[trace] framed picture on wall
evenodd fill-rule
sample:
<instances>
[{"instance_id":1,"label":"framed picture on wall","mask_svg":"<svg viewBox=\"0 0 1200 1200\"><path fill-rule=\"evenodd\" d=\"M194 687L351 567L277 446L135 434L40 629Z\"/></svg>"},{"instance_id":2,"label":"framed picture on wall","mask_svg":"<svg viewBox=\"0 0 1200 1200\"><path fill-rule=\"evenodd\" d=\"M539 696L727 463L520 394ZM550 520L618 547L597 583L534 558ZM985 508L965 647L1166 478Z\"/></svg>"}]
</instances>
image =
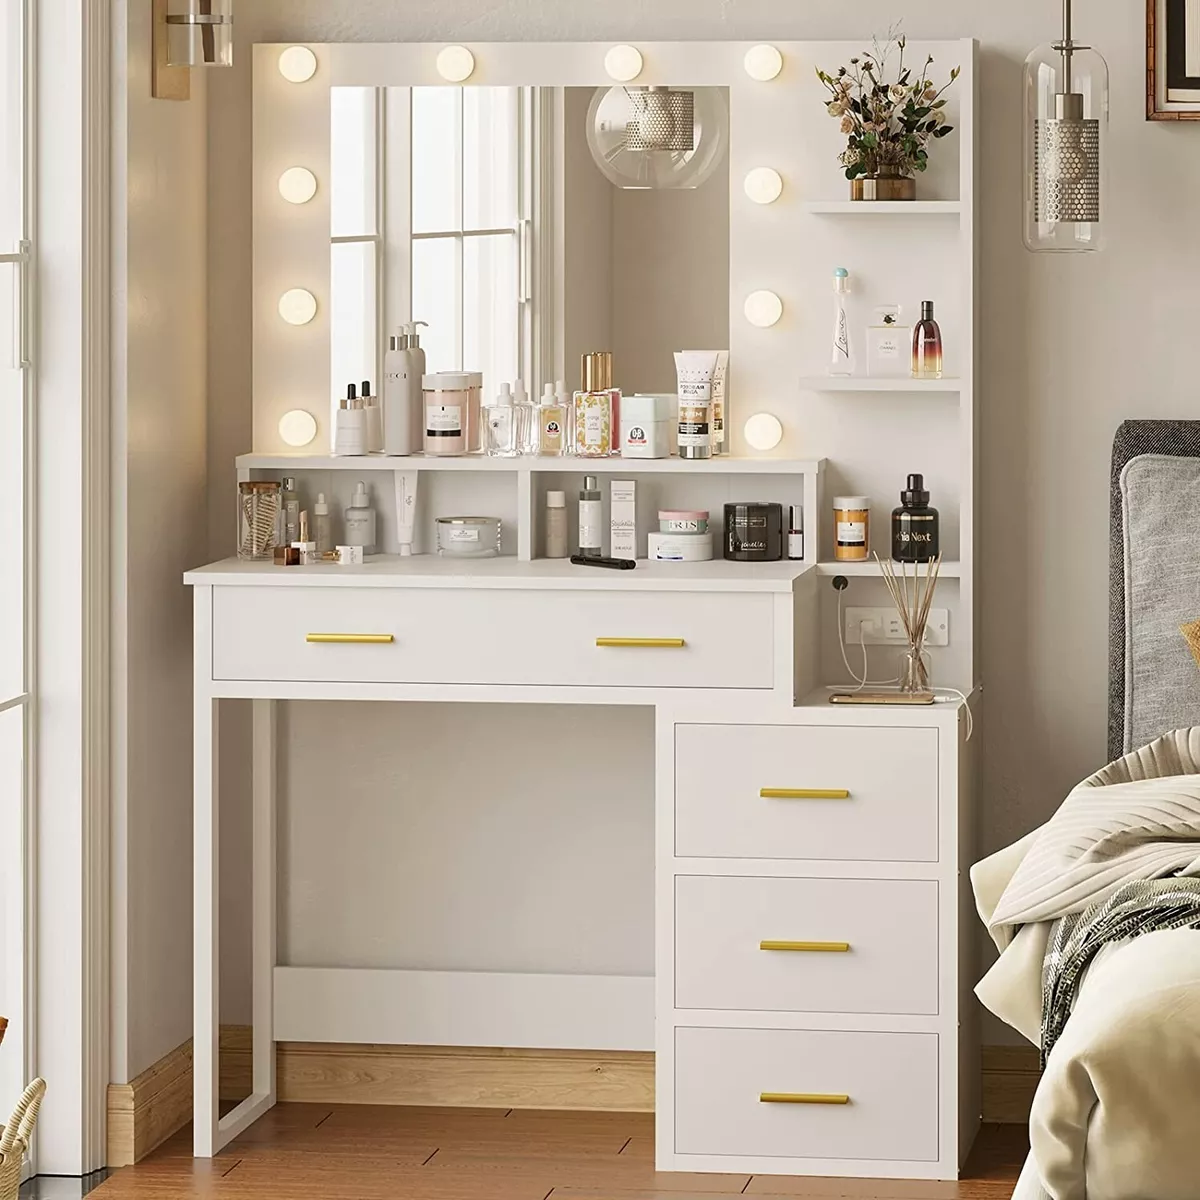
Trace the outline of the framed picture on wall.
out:
<instances>
[{"instance_id":1,"label":"framed picture on wall","mask_svg":"<svg viewBox=\"0 0 1200 1200\"><path fill-rule=\"evenodd\" d=\"M1200 0L1147 0L1147 120L1200 120Z\"/></svg>"}]
</instances>

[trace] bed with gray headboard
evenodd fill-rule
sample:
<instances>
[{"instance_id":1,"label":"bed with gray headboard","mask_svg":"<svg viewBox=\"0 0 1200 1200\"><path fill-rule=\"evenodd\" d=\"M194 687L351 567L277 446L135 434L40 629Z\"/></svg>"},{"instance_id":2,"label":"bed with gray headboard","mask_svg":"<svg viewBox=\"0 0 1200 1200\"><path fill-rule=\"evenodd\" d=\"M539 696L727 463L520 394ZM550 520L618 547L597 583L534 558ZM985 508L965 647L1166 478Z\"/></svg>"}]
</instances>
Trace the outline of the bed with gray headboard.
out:
<instances>
[{"instance_id":1,"label":"bed with gray headboard","mask_svg":"<svg viewBox=\"0 0 1200 1200\"><path fill-rule=\"evenodd\" d=\"M1124 422L1115 435L1112 458L1110 514L1111 533L1108 746L1110 761L1168 731L1200 724L1200 670L1179 627L1200 619L1200 421L1141 420Z\"/></svg>"}]
</instances>

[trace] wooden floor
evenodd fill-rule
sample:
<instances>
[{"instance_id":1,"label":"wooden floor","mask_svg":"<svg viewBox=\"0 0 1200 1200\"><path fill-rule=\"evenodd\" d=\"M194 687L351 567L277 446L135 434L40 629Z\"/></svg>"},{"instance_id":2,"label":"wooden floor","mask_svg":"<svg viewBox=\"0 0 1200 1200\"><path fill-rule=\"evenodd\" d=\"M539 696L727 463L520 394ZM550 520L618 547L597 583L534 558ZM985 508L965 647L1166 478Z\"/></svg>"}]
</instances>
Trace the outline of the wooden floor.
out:
<instances>
[{"instance_id":1,"label":"wooden floor","mask_svg":"<svg viewBox=\"0 0 1200 1200\"><path fill-rule=\"evenodd\" d=\"M90 1196L96 1200L318 1200L700 1200L741 1195L821 1198L852 1197L856 1200L1009 1200L1028 1146L1021 1126L985 1126L963 1180L955 1184L790 1178L769 1176L656 1173L653 1164L653 1115L280 1104L210 1163L191 1159L190 1129L181 1132L140 1165L117 1171Z\"/></svg>"}]
</instances>

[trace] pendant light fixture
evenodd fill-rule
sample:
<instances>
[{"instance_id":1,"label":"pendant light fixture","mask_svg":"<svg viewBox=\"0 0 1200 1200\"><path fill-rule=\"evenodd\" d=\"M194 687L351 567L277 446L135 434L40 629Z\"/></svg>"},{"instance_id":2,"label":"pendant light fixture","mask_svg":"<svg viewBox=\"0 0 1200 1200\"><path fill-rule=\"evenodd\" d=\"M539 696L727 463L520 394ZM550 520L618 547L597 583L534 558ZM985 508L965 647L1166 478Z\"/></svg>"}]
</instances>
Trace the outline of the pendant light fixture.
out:
<instances>
[{"instance_id":1,"label":"pendant light fixture","mask_svg":"<svg viewBox=\"0 0 1200 1200\"><path fill-rule=\"evenodd\" d=\"M1063 0L1063 27L1061 40L1038 47L1027 58L1024 69L1025 135L1024 241L1031 251L1083 252L1102 250L1105 212L1108 99L1108 67L1099 52L1073 41L1072 0Z\"/></svg>"},{"instance_id":2,"label":"pendant light fixture","mask_svg":"<svg viewBox=\"0 0 1200 1200\"><path fill-rule=\"evenodd\" d=\"M728 109L722 92L715 88L681 89L625 86L597 90L589 107L587 126L588 145L599 169L615 186L626 189L686 189L699 187L714 173L721 161L728 143Z\"/></svg>"}]
</instances>

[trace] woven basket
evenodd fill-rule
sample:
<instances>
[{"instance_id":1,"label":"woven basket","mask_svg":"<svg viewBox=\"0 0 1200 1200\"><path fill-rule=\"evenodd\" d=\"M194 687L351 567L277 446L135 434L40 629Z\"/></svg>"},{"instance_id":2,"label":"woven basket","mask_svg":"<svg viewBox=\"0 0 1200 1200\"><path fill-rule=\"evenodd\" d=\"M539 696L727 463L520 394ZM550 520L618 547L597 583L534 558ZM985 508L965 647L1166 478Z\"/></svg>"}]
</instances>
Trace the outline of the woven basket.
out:
<instances>
[{"instance_id":1,"label":"woven basket","mask_svg":"<svg viewBox=\"0 0 1200 1200\"><path fill-rule=\"evenodd\" d=\"M0 1200L17 1200L21 1179L22 1164L35 1126L40 1105L46 1089L45 1081L39 1078L28 1085L16 1107L8 1124L0 1128Z\"/></svg>"}]
</instances>

